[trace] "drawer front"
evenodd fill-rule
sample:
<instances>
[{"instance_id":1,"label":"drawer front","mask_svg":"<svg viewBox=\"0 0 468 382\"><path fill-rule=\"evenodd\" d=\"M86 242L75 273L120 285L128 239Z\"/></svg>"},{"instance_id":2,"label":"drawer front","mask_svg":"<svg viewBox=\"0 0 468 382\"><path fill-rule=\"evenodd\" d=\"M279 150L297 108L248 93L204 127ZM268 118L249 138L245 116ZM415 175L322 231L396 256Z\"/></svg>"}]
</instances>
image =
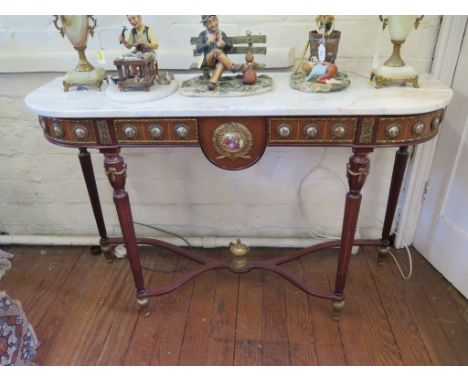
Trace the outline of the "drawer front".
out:
<instances>
[{"instance_id":1,"label":"drawer front","mask_svg":"<svg viewBox=\"0 0 468 382\"><path fill-rule=\"evenodd\" d=\"M425 140L437 135L442 118L443 110L438 110L438 111L426 114L410 116L394 117L383 117L379 119L378 130L377 135L376 144L394 144L419 141Z\"/></svg>"},{"instance_id":2,"label":"drawer front","mask_svg":"<svg viewBox=\"0 0 468 382\"><path fill-rule=\"evenodd\" d=\"M67 144L80 146L89 144L94 145L97 143L92 120L70 120L51 118L47 118L39 117L39 122L45 134L49 140L62 144Z\"/></svg>"},{"instance_id":3,"label":"drawer front","mask_svg":"<svg viewBox=\"0 0 468 382\"><path fill-rule=\"evenodd\" d=\"M353 144L358 118L332 118L319 117L315 118L269 118L269 144L288 145L295 144L302 145L325 144Z\"/></svg>"},{"instance_id":4,"label":"drawer front","mask_svg":"<svg viewBox=\"0 0 468 382\"><path fill-rule=\"evenodd\" d=\"M118 143L131 144L135 144L162 145L166 144L171 145L175 144L180 145L192 145L198 143L197 123L197 119L161 119L118 119L114 120L114 128L116 137Z\"/></svg>"}]
</instances>

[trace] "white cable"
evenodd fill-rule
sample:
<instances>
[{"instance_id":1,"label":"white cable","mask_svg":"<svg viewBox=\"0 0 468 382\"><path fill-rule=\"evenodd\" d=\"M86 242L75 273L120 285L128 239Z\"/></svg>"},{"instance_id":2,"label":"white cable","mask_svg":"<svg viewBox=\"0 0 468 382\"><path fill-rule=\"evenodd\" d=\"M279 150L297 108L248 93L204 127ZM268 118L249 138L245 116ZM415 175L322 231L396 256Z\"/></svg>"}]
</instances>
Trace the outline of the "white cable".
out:
<instances>
[{"instance_id":1,"label":"white cable","mask_svg":"<svg viewBox=\"0 0 468 382\"><path fill-rule=\"evenodd\" d=\"M336 176L343 184L346 189L346 185L339 175L334 172L334 171L320 167L325 157L327 150L325 147L322 153L320 159L315 167L309 170L301 179L299 183L298 192L298 197L300 209L301 216L308 227L309 233L313 239L330 239L334 240L342 238L328 235L318 232L314 229L314 225L310 216L304 203L303 188L305 182L308 177L315 172L320 169L327 171Z\"/></svg>"},{"instance_id":2,"label":"white cable","mask_svg":"<svg viewBox=\"0 0 468 382\"><path fill-rule=\"evenodd\" d=\"M397 231L392 232L395 236L399 237L402 242L403 246L404 246L408 256L408 260L409 268L408 273L409 274L405 275L395 255L388 248L388 253L390 254L396 265L401 275L404 280L408 280L411 278L413 270L413 266L412 255L411 251L408 245L404 239L397 233ZM385 224L382 221L378 220L376 221L381 225Z\"/></svg>"},{"instance_id":3,"label":"white cable","mask_svg":"<svg viewBox=\"0 0 468 382\"><path fill-rule=\"evenodd\" d=\"M346 190L347 186L344 180L334 171L321 167L321 166L326 154L327 148L324 148L319 161L317 165L306 173L300 180L298 190L298 195L300 210L300 212L305 224L309 227L309 232L314 239L340 239L342 238L323 234L316 231L311 218L304 203L303 188L305 182L308 177L319 169L325 170L336 176L342 183ZM412 255L408 245L400 235L395 230L394 234L400 238L406 250L408 256L409 270L406 276L394 254L389 249L388 252L394 261L403 279L408 280L412 277L413 267ZM385 223L377 221L382 225Z\"/></svg>"},{"instance_id":4,"label":"white cable","mask_svg":"<svg viewBox=\"0 0 468 382\"><path fill-rule=\"evenodd\" d=\"M408 280L411 278L413 270L413 266L412 255L408 245L407 244L402 237L395 232L394 231L395 236L398 236L402 242L406 250L408 257L409 268L408 273L409 274L405 275L398 261L393 253L392 253L389 249L388 252L391 256L395 262L396 265L401 275L404 280Z\"/></svg>"}]
</instances>

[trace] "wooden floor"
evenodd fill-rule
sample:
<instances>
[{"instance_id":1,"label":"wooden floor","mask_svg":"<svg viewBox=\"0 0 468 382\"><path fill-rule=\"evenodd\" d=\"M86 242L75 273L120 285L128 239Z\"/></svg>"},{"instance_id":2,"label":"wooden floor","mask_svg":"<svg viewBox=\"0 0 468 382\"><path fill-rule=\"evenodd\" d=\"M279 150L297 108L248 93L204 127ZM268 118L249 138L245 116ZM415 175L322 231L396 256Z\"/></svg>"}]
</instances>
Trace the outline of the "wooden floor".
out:
<instances>
[{"instance_id":1,"label":"wooden floor","mask_svg":"<svg viewBox=\"0 0 468 382\"><path fill-rule=\"evenodd\" d=\"M4 290L12 297L20 300L41 342L36 361L43 365L468 365L468 305L466 300L417 253L414 257L414 275L410 281L402 280L393 262L389 261L382 267L377 267L374 249L369 247L352 258L346 289L347 299L340 323L331 320L331 306L329 301L308 296L277 275L263 271L255 271L239 276L224 270L209 272L169 295L151 299L149 314L138 313L131 274L126 259L108 264L102 256L92 256L87 248L64 248L10 247L3 249L15 255L12 268L0 283L0 290ZM195 266L192 262L161 250L144 248L142 254L146 281L150 286L164 285ZM326 250L286 265L289 270L297 272L315 288L332 289L336 264L336 250ZM254 249L249 256L258 258L285 254L286 250L270 249ZM225 256L226 250L210 250L211 256Z\"/></svg>"}]
</instances>

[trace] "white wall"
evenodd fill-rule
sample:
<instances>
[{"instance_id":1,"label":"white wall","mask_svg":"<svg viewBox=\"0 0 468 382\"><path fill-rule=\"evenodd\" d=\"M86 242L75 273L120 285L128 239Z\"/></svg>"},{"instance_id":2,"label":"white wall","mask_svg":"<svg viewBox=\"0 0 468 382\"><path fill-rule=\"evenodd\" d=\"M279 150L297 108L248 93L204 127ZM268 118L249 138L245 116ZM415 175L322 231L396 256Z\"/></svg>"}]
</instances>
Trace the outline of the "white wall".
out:
<instances>
[{"instance_id":1,"label":"white wall","mask_svg":"<svg viewBox=\"0 0 468 382\"><path fill-rule=\"evenodd\" d=\"M262 160L250 169L239 172L229 172L218 169L209 163L198 148L162 148L122 151L128 163L127 188L130 194L135 220L172 230L180 234L194 236L254 236L291 238L310 236L312 231L336 235L341 231L342 206L346 189L345 164L352 151L346 149L268 148ZM61 74L52 72L70 70L76 63L76 55L69 43L58 34L48 16L0 16L0 167L0 231L13 235L95 235L96 231L77 157L77 152L52 145L43 138L35 116L26 110L22 99L27 93ZM314 29L312 16L220 16L221 27L230 35L248 31L267 34L270 56L265 59L269 67L282 67L290 65L301 56L310 29ZM338 62L340 70L370 72L379 36L380 24L376 16L336 16L336 28L342 31ZM162 69L184 69L193 61L189 39L201 30L198 16L145 16L144 20L154 27L160 43L158 58ZM386 203L389 178L382 178L383 173L390 174L393 163L394 149L382 149L371 156L371 172L365 187L360 226L362 235L378 237ZM402 50L403 58L422 72L429 72L439 27L439 16L427 16L417 31L410 35ZM120 232L112 200L112 191L103 174L101 156L93 152L93 161L109 232ZM100 16L101 40L108 59L121 52L116 40L125 20L122 16ZM304 204L311 219L310 224L303 222L297 197L300 181L320 163L321 168L310 174L303 182ZM392 52L388 34L383 32L381 55L384 59ZM98 38L89 40L88 57L94 65ZM150 231L136 227L144 235Z\"/></svg>"}]
</instances>

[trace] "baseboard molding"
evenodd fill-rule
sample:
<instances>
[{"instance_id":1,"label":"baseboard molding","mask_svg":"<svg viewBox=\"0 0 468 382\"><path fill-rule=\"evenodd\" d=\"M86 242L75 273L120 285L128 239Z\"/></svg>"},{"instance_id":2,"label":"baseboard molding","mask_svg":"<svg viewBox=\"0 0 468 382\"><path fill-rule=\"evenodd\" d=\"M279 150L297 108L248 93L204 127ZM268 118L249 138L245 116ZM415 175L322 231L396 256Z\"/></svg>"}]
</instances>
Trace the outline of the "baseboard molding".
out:
<instances>
[{"instance_id":1,"label":"baseboard molding","mask_svg":"<svg viewBox=\"0 0 468 382\"><path fill-rule=\"evenodd\" d=\"M53 236L19 235L2 235L0 238L0 245L17 245L40 246L92 246L99 245L99 236ZM250 247L264 247L287 248L302 248L320 243L324 241L315 239L307 238L249 237L240 237L241 240ZM234 242L239 238L235 237L185 237L192 247L207 248L215 248L228 247L231 242ZM171 237L157 237L157 239L166 241L172 244L180 246L186 246L188 244L177 238ZM353 249L353 254L357 253L358 247Z\"/></svg>"}]
</instances>

